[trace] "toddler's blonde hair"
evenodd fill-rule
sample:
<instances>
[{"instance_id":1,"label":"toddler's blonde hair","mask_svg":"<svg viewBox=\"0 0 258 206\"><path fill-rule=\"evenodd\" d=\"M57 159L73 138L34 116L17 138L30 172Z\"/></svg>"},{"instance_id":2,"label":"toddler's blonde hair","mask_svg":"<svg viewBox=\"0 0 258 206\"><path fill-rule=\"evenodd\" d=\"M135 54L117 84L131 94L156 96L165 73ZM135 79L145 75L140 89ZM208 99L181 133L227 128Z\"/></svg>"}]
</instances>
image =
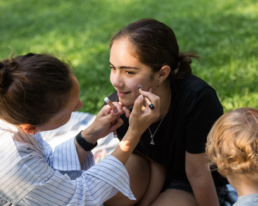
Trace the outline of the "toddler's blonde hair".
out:
<instances>
[{"instance_id":1,"label":"toddler's blonde hair","mask_svg":"<svg viewBox=\"0 0 258 206\"><path fill-rule=\"evenodd\" d=\"M212 128L208 135L206 147L206 154L210 160L210 164L211 168L217 168L219 173L225 176L235 174L243 174L247 175L250 179L258 179L258 110L253 108L240 108L226 113L218 119Z\"/></svg>"}]
</instances>

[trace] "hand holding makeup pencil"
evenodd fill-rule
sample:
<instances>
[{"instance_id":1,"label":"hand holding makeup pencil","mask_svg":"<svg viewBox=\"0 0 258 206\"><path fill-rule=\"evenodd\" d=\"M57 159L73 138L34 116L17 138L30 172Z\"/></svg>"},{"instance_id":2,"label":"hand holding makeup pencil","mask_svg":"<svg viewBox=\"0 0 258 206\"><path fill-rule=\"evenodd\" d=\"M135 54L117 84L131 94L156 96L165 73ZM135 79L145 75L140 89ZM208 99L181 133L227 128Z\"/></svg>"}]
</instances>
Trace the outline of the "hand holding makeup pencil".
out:
<instances>
[{"instance_id":1,"label":"hand holding makeup pencil","mask_svg":"<svg viewBox=\"0 0 258 206\"><path fill-rule=\"evenodd\" d=\"M105 97L104 100L112 109L115 114L119 114L119 112L117 108L108 98L109 97ZM117 138L117 133L115 129L113 132L114 138ZM116 121L115 119L112 123L111 121L111 125L113 125L117 122Z\"/></svg>"},{"instance_id":2,"label":"hand holding makeup pencil","mask_svg":"<svg viewBox=\"0 0 258 206\"><path fill-rule=\"evenodd\" d=\"M141 95L135 100L133 109L130 115L129 120L129 127L125 135L119 144L116 148L112 153L112 155L116 157L118 159L124 164L126 163L133 150L134 150L137 144L139 143L141 136L146 129L159 117L160 103L160 98L150 92L144 92L143 90L143 95L149 99L155 108L154 110L153 110L148 107L144 107L146 108L142 109L145 101L143 96Z\"/></svg>"},{"instance_id":3,"label":"hand holding makeup pencil","mask_svg":"<svg viewBox=\"0 0 258 206\"><path fill-rule=\"evenodd\" d=\"M151 89L148 91L141 91L142 95L139 96L136 100L134 104L134 106L129 118L129 129L131 127L142 134L159 116L160 109L160 98L154 94L151 93ZM143 108L143 105L146 100L147 98L153 107L152 108L147 106Z\"/></svg>"},{"instance_id":4,"label":"hand holding makeup pencil","mask_svg":"<svg viewBox=\"0 0 258 206\"><path fill-rule=\"evenodd\" d=\"M106 136L116 129L122 125L123 125L123 121L120 117L120 114L118 114L114 113L114 112L110 106L106 105L105 105L96 116L96 117L93 123L88 127L84 130L82 132L82 137L86 137L85 136L87 133L87 138L86 140L91 143L94 144L98 141L97 140ZM112 122L114 122L114 124L109 124Z\"/></svg>"}]
</instances>

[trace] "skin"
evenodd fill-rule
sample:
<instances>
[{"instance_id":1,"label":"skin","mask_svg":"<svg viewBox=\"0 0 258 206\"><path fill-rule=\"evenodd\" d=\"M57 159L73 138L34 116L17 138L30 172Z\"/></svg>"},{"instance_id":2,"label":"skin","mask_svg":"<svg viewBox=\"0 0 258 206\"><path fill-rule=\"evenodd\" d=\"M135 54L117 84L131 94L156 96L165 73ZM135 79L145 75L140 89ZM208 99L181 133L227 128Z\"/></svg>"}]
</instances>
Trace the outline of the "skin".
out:
<instances>
[{"instance_id":1,"label":"skin","mask_svg":"<svg viewBox=\"0 0 258 206\"><path fill-rule=\"evenodd\" d=\"M247 176L244 174L231 174L226 176L229 182L237 191L238 196L241 196L253 194L258 194L258 180L256 179L252 179Z\"/></svg>"},{"instance_id":2,"label":"skin","mask_svg":"<svg viewBox=\"0 0 258 206\"><path fill-rule=\"evenodd\" d=\"M60 127L68 122L71 116L71 113L76 111L82 108L83 104L79 98L80 89L79 84L77 80L74 75L72 75L73 83L72 89L71 90L68 96L68 100L65 106L51 118L48 122L44 124L39 126L26 124L21 124L20 127L22 127L26 132L30 134L34 134L38 132L52 130Z\"/></svg>"},{"instance_id":3,"label":"skin","mask_svg":"<svg viewBox=\"0 0 258 206\"><path fill-rule=\"evenodd\" d=\"M168 189L160 194L160 190L165 180L154 181L160 178L157 175L162 177L166 175L162 166L151 163L154 161L146 159L149 164L149 167L144 166L139 169L139 166L131 163L130 158L127 165L125 165L129 172L132 188L137 188L137 191L132 190L139 198L136 204L141 206L154 205L180 205L184 206L197 205L202 206L206 205L215 206L219 205L212 177L206 166L207 163L204 157L204 153L200 154L191 154L186 152L186 173L189 181L193 189L195 196L189 193L183 191L172 189ZM132 105L139 94L137 90L137 85L141 83L143 90L147 90L152 87L152 93L160 97L160 114L156 121L160 119L164 116L170 96L170 87L167 78L171 70L169 66L166 65L161 68L159 72L154 73L149 66L141 63L138 59L133 46L126 37L114 41L110 51L110 68L111 66L110 80L113 86L116 90L118 94L120 103L123 105ZM131 202L126 198L123 199L119 194L105 204L105 206L114 205L134 205L136 202ZM141 172L146 170L146 169L150 168L150 175L149 184L145 185L136 181L138 175L140 176L145 175ZM138 190L145 190L145 195L141 196L142 192Z\"/></svg>"},{"instance_id":4,"label":"skin","mask_svg":"<svg viewBox=\"0 0 258 206\"><path fill-rule=\"evenodd\" d=\"M152 93L160 97L161 101L161 105L160 116L163 116L169 100L169 95L170 90L168 82L164 82L170 72L170 68L167 66L162 67L160 72L156 73L153 73L150 67L138 61L138 60L134 53L134 50L130 42L125 38L114 42L111 48L110 53L110 66L111 70L110 75L110 81L118 93L119 101L122 105L133 105L135 100L140 94L137 88L140 83L142 86L142 90L147 91L152 87ZM157 85L161 85L158 88Z\"/></svg>"},{"instance_id":5,"label":"skin","mask_svg":"<svg viewBox=\"0 0 258 206\"><path fill-rule=\"evenodd\" d=\"M81 132L82 137L88 142L94 144L96 143L98 139L104 137L122 125L123 121L119 118L121 114L126 113L129 118L129 122L130 126L124 138L115 149L112 154L115 157L123 164L125 164L132 153L135 147L138 143L141 135L145 130L159 115L159 110L154 111L146 108L142 111L142 107L144 100L142 96L138 96L134 103L134 108L131 114L130 114L128 109L124 109L120 104L119 107L119 114L115 114L112 110L108 105L102 108L91 125ZM48 122L42 125L37 125L23 124L19 125L24 131L30 134L34 134L41 131L45 131L55 129L63 125L68 122L71 116L71 113L78 110L82 107L82 103L79 99L80 88L76 77L72 75L73 84L72 88L67 97L66 103L61 110L56 113ZM75 140L75 144L79 160L82 162L89 153L89 151L85 151ZM161 107L159 101L160 103L159 97L149 92L144 92L144 95L150 99L157 108ZM110 124L111 122L115 122L114 124Z\"/></svg>"}]
</instances>

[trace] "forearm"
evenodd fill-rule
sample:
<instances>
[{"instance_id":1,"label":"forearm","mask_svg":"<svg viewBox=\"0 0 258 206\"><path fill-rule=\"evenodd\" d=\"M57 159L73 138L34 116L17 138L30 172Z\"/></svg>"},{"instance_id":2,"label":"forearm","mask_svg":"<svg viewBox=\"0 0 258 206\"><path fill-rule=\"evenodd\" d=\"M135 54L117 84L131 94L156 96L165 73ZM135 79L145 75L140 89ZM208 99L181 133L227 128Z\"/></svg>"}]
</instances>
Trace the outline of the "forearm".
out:
<instances>
[{"instance_id":1,"label":"forearm","mask_svg":"<svg viewBox=\"0 0 258 206\"><path fill-rule=\"evenodd\" d=\"M137 145L140 139L140 137L141 135L135 132L129 128L123 139L121 140L119 144L111 154L112 155L118 159L119 161L125 165L130 156Z\"/></svg>"},{"instance_id":2,"label":"forearm","mask_svg":"<svg viewBox=\"0 0 258 206\"><path fill-rule=\"evenodd\" d=\"M211 175L205 175L201 176L194 176L190 178L188 178L191 185L197 202L199 206L208 206L206 205L213 206L219 206L219 203L213 180Z\"/></svg>"},{"instance_id":3,"label":"forearm","mask_svg":"<svg viewBox=\"0 0 258 206\"><path fill-rule=\"evenodd\" d=\"M81 132L81 136L88 142L94 145L97 142L98 138L94 137L94 134L92 132L90 127L87 128ZM75 138L74 140L77 153L80 163L81 165L83 161L90 152L91 151L86 151L80 146L76 140Z\"/></svg>"}]
</instances>

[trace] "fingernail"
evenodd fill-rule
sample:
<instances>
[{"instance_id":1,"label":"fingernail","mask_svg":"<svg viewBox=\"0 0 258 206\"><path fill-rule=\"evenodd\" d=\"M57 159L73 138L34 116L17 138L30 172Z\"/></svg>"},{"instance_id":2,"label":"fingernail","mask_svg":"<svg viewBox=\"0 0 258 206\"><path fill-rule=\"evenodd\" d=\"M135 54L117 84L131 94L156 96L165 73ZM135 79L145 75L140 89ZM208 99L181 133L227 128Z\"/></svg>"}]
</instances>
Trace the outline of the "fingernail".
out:
<instances>
[{"instance_id":1,"label":"fingernail","mask_svg":"<svg viewBox=\"0 0 258 206\"><path fill-rule=\"evenodd\" d=\"M118 110L116 109L113 110L115 114L119 114Z\"/></svg>"}]
</instances>

